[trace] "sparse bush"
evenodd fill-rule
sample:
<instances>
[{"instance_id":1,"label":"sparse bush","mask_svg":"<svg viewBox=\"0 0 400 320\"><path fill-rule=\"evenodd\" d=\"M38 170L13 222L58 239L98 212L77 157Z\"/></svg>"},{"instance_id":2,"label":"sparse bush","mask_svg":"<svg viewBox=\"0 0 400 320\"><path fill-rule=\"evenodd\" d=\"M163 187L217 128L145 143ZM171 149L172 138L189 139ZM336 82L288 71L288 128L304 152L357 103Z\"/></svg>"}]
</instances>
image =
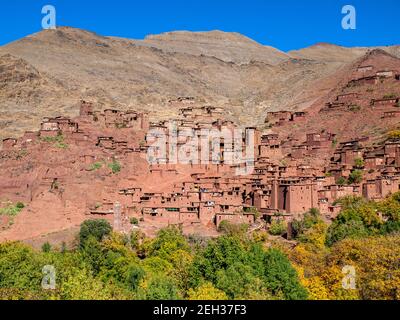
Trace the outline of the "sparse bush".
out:
<instances>
[{"instance_id":1,"label":"sparse bush","mask_svg":"<svg viewBox=\"0 0 400 320\"><path fill-rule=\"evenodd\" d=\"M94 171L99 169L101 168L103 164L100 162L96 162L92 164L89 169L90 171Z\"/></svg>"},{"instance_id":2,"label":"sparse bush","mask_svg":"<svg viewBox=\"0 0 400 320\"><path fill-rule=\"evenodd\" d=\"M22 202L17 202L16 204L16 208L21 210L26 207L25 206Z\"/></svg>"},{"instance_id":3,"label":"sparse bush","mask_svg":"<svg viewBox=\"0 0 400 320\"><path fill-rule=\"evenodd\" d=\"M271 222L271 224L269 228L269 232L271 235L280 236L284 235L287 231L287 225L285 221L281 220L275 220Z\"/></svg>"},{"instance_id":4,"label":"sparse bush","mask_svg":"<svg viewBox=\"0 0 400 320\"><path fill-rule=\"evenodd\" d=\"M12 204L9 204L5 207L4 208L0 208L0 215L6 215L11 217L15 217L19 213L22 211L25 206L22 202L17 202L15 205L11 203Z\"/></svg>"},{"instance_id":5,"label":"sparse bush","mask_svg":"<svg viewBox=\"0 0 400 320\"><path fill-rule=\"evenodd\" d=\"M352 171L349 176L348 183L351 184L355 183L356 184L361 183L363 178L363 171L358 169L357 169L353 171Z\"/></svg>"},{"instance_id":6,"label":"sparse bush","mask_svg":"<svg viewBox=\"0 0 400 320\"><path fill-rule=\"evenodd\" d=\"M383 97L383 99L393 99L397 97L396 94L392 93L388 94L385 94Z\"/></svg>"},{"instance_id":7,"label":"sparse bush","mask_svg":"<svg viewBox=\"0 0 400 320\"><path fill-rule=\"evenodd\" d=\"M51 251L51 246L49 242L45 242L42 246L41 249L42 247L42 252L47 253Z\"/></svg>"},{"instance_id":8,"label":"sparse bush","mask_svg":"<svg viewBox=\"0 0 400 320\"><path fill-rule=\"evenodd\" d=\"M358 105L351 105L350 107L349 105L349 110L353 112L356 112L361 110L361 107Z\"/></svg>"},{"instance_id":9,"label":"sparse bush","mask_svg":"<svg viewBox=\"0 0 400 320\"><path fill-rule=\"evenodd\" d=\"M364 167L364 160L361 158L357 158L354 160L354 164L356 168L360 168Z\"/></svg>"},{"instance_id":10,"label":"sparse bush","mask_svg":"<svg viewBox=\"0 0 400 320\"><path fill-rule=\"evenodd\" d=\"M338 178L336 183L340 186L342 186L346 184L347 184L347 182L346 178L342 177L340 177Z\"/></svg>"},{"instance_id":11,"label":"sparse bush","mask_svg":"<svg viewBox=\"0 0 400 320\"><path fill-rule=\"evenodd\" d=\"M389 139L399 139L400 137L400 130L391 130L393 131L389 131L387 135Z\"/></svg>"},{"instance_id":12,"label":"sparse bush","mask_svg":"<svg viewBox=\"0 0 400 320\"><path fill-rule=\"evenodd\" d=\"M218 231L221 232L222 232L229 235L233 235L244 234L248 229L248 225L246 224L234 224L226 220L224 220L219 224Z\"/></svg>"},{"instance_id":13,"label":"sparse bush","mask_svg":"<svg viewBox=\"0 0 400 320\"><path fill-rule=\"evenodd\" d=\"M49 143L53 143L53 147L59 148L62 149L67 149L69 145L64 142L64 136L61 134L58 135L54 137L41 137L41 141L43 141Z\"/></svg>"},{"instance_id":14,"label":"sparse bush","mask_svg":"<svg viewBox=\"0 0 400 320\"><path fill-rule=\"evenodd\" d=\"M137 218L135 217L131 217L130 219L130 223L133 225L138 225L139 222Z\"/></svg>"},{"instance_id":15,"label":"sparse bush","mask_svg":"<svg viewBox=\"0 0 400 320\"><path fill-rule=\"evenodd\" d=\"M115 174L121 171L121 165L118 161L114 160L113 162L108 164L108 166L112 171L113 174Z\"/></svg>"}]
</instances>

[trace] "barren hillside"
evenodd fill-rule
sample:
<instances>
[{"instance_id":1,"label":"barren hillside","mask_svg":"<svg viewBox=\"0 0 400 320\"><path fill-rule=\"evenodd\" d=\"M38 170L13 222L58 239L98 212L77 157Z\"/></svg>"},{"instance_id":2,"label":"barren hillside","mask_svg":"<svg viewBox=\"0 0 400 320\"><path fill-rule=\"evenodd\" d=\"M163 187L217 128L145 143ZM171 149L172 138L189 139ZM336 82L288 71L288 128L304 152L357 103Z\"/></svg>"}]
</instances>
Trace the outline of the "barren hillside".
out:
<instances>
[{"instance_id":1,"label":"barren hillside","mask_svg":"<svg viewBox=\"0 0 400 320\"><path fill-rule=\"evenodd\" d=\"M176 114L177 109L167 102L181 96L191 96L203 103L211 103L226 109L228 116L243 124L261 124L267 111L284 109L297 110L307 108L330 91L337 81L334 74L365 53L368 49L358 48L349 49L330 45L317 46L287 54L273 48L264 46L238 34L218 31L193 33L189 32L175 32L147 37L144 41L100 36L90 32L67 27L43 31L0 48L0 78L2 82L0 89L0 137L17 136L24 131L36 128L43 116L60 114L70 116L77 115L76 101L83 99L94 101L98 107L130 108L149 111L151 119L164 118ZM398 53L398 47L387 47L388 52Z\"/></svg>"}]
</instances>

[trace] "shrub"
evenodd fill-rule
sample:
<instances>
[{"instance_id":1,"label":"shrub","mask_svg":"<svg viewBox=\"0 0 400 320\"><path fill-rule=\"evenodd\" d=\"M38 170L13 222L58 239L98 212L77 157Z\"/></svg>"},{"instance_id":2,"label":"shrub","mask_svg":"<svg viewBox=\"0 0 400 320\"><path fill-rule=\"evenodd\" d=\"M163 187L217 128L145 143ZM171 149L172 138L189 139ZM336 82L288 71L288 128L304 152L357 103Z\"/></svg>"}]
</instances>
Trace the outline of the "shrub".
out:
<instances>
[{"instance_id":1,"label":"shrub","mask_svg":"<svg viewBox=\"0 0 400 320\"><path fill-rule=\"evenodd\" d=\"M53 146L57 148L64 149L68 148L68 143L67 145L64 141L64 136L61 134L60 134L55 137L42 137L41 140L48 143L53 143Z\"/></svg>"},{"instance_id":2,"label":"shrub","mask_svg":"<svg viewBox=\"0 0 400 320\"><path fill-rule=\"evenodd\" d=\"M25 206L22 202L17 202L15 205L11 204L10 204L3 208L0 208L0 215L6 215L12 217L14 217L20 213Z\"/></svg>"},{"instance_id":3,"label":"shrub","mask_svg":"<svg viewBox=\"0 0 400 320\"><path fill-rule=\"evenodd\" d=\"M143 268L138 265L134 264L135 265L131 265L128 270L128 274L127 279L128 285L132 290L136 290L139 286L140 281L144 278L146 273L145 272Z\"/></svg>"},{"instance_id":4,"label":"shrub","mask_svg":"<svg viewBox=\"0 0 400 320\"><path fill-rule=\"evenodd\" d=\"M364 160L361 158L356 158L354 161L354 163L355 167L360 168L364 167Z\"/></svg>"},{"instance_id":5,"label":"shrub","mask_svg":"<svg viewBox=\"0 0 400 320\"><path fill-rule=\"evenodd\" d=\"M269 249L267 252L265 261L266 265L265 270L265 277L267 286L271 291L275 295L283 294L284 298L288 300L302 300L307 299L308 294L305 288L300 284L297 273L286 256L283 253L276 249Z\"/></svg>"},{"instance_id":6,"label":"shrub","mask_svg":"<svg viewBox=\"0 0 400 320\"><path fill-rule=\"evenodd\" d=\"M119 162L115 160L113 162L108 164L108 166L112 171L113 174L115 174L121 171L121 166Z\"/></svg>"},{"instance_id":7,"label":"shrub","mask_svg":"<svg viewBox=\"0 0 400 320\"><path fill-rule=\"evenodd\" d=\"M230 222L226 220L224 220L219 224L218 231L229 235L242 235L247 232L248 228L248 225L246 224L235 224Z\"/></svg>"},{"instance_id":8,"label":"shrub","mask_svg":"<svg viewBox=\"0 0 400 320\"><path fill-rule=\"evenodd\" d=\"M272 235L278 236L278 235L282 236L283 235L287 232L287 223L282 220L273 220L271 224L269 229L269 233Z\"/></svg>"},{"instance_id":9,"label":"shrub","mask_svg":"<svg viewBox=\"0 0 400 320\"><path fill-rule=\"evenodd\" d=\"M292 225L293 237L297 238L301 237L305 232L311 228L320 221L320 214L319 210L315 208L311 208L308 212L306 212L302 218L303 219L297 220L293 220Z\"/></svg>"},{"instance_id":10,"label":"shrub","mask_svg":"<svg viewBox=\"0 0 400 320\"><path fill-rule=\"evenodd\" d=\"M25 208L25 205L21 202L17 202L16 204L16 208L19 209L23 210L21 209Z\"/></svg>"},{"instance_id":11,"label":"shrub","mask_svg":"<svg viewBox=\"0 0 400 320\"><path fill-rule=\"evenodd\" d=\"M106 236L110 234L112 230L112 228L108 221L107 221L103 219L98 219L94 220L87 220L82 223L80 229L79 235L79 239L80 247L83 248L87 239L92 236L93 237L98 241L100 241Z\"/></svg>"},{"instance_id":12,"label":"shrub","mask_svg":"<svg viewBox=\"0 0 400 320\"><path fill-rule=\"evenodd\" d=\"M139 222L137 218L135 217L131 217L130 219L130 223L133 225L138 225Z\"/></svg>"},{"instance_id":13,"label":"shrub","mask_svg":"<svg viewBox=\"0 0 400 320\"><path fill-rule=\"evenodd\" d=\"M360 109L362 108L358 105L351 105L349 108L350 111L355 112L362 110Z\"/></svg>"},{"instance_id":14,"label":"shrub","mask_svg":"<svg viewBox=\"0 0 400 320\"><path fill-rule=\"evenodd\" d=\"M393 131L389 131L388 134L387 133L389 139L399 139L400 137L400 130L391 130Z\"/></svg>"},{"instance_id":15,"label":"shrub","mask_svg":"<svg viewBox=\"0 0 400 320\"><path fill-rule=\"evenodd\" d=\"M43 244L42 247L41 246L43 252L47 253L51 251L51 246L49 242L47 242Z\"/></svg>"},{"instance_id":16,"label":"shrub","mask_svg":"<svg viewBox=\"0 0 400 320\"><path fill-rule=\"evenodd\" d=\"M392 99L396 98L396 94L392 93L388 94L385 94L383 97L383 99Z\"/></svg>"},{"instance_id":17,"label":"shrub","mask_svg":"<svg viewBox=\"0 0 400 320\"><path fill-rule=\"evenodd\" d=\"M347 180L343 177L339 177L337 180L337 184L341 186L345 185L347 182Z\"/></svg>"},{"instance_id":18,"label":"shrub","mask_svg":"<svg viewBox=\"0 0 400 320\"><path fill-rule=\"evenodd\" d=\"M100 162L96 162L92 164L89 169L90 171L94 171L100 169L102 167L102 163Z\"/></svg>"},{"instance_id":19,"label":"shrub","mask_svg":"<svg viewBox=\"0 0 400 320\"><path fill-rule=\"evenodd\" d=\"M363 176L363 171L358 169L355 170L350 173L348 181L350 185L354 183L357 184L362 182Z\"/></svg>"}]
</instances>

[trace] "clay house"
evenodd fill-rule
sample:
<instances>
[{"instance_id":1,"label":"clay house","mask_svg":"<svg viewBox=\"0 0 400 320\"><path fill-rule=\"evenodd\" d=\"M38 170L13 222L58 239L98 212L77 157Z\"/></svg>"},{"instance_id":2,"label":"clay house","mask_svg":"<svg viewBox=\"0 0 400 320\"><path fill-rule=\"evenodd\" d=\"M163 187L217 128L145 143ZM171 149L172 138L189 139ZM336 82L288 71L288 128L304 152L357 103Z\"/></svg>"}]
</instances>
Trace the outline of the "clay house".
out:
<instances>
[{"instance_id":1,"label":"clay house","mask_svg":"<svg viewBox=\"0 0 400 320\"><path fill-rule=\"evenodd\" d=\"M69 118L63 117L55 117L57 118L48 119L46 123L57 123L58 125L58 129L64 133L70 133L77 132L78 130L78 123L74 122Z\"/></svg>"},{"instance_id":2,"label":"clay house","mask_svg":"<svg viewBox=\"0 0 400 320\"><path fill-rule=\"evenodd\" d=\"M92 103L81 100L80 111L80 116L92 116L93 114L94 108L93 110L93 105Z\"/></svg>"},{"instance_id":3,"label":"clay house","mask_svg":"<svg viewBox=\"0 0 400 320\"><path fill-rule=\"evenodd\" d=\"M41 124L41 131L58 131L59 129L59 125L57 121L53 121L50 119L44 119L44 120Z\"/></svg>"},{"instance_id":4,"label":"clay house","mask_svg":"<svg viewBox=\"0 0 400 320\"><path fill-rule=\"evenodd\" d=\"M316 183L310 180L304 180L300 178L289 178L287 179L281 179L278 181L274 181L272 185L271 198L271 207L280 211L293 214L300 214L305 212L312 208L317 207L318 201L318 192Z\"/></svg>"},{"instance_id":5,"label":"clay house","mask_svg":"<svg viewBox=\"0 0 400 320\"><path fill-rule=\"evenodd\" d=\"M45 120L41 123L40 136L43 137L55 137L62 133L61 132L61 131L58 123L49 119L43 119Z\"/></svg>"},{"instance_id":6,"label":"clay house","mask_svg":"<svg viewBox=\"0 0 400 320\"><path fill-rule=\"evenodd\" d=\"M106 149L114 149L114 138L112 137L98 137L97 143L96 146Z\"/></svg>"},{"instance_id":7,"label":"clay house","mask_svg":"<svg viewBox=\"0 0 400 320\"><path fill-rule=\"evenodd\" d=\"M247 224L252 225L255 221L255 219L254 214L250 213L235 214L231 213L217 213L215 219L217 228L218 228L222 221L228 221L235 224Z\"/></svg>"},{"instance_id":8,"label":"clay house","mask_svg":"<svg viewBox=\"0 0 400 320\"><path fill-rule=\"evenodd\" d=\"M376 107L385 106L395 106L399 99L397 98L383 98L381 99L372 99L371 101L371 105Z\"/></svg>"},{"instance_id":9,"label":"clay house","mask_svg":"<svg viewBox=\"0 0 400 320\"><path fill-rule=\"evenodd\" d=\"M345 107L345 103L344 102L334 101L333 102L329 102L325 104L325 108L323 108L322 107L321 112L328 111L334 109L344 108Z\"/></svg>"},{"instance_id":10,"label":"clay house","mask_svg":"<svg viewBox=\"0 0 400 320\"><path fill-rule=\"evenodd\" d=\"M377 200L382 199L386 197L391 194L399 191L399 177L393 178L387 178L381 177L375 180L370 180L363 184L362 195L366 198L372 200Z\"/></svg>"},{"instance_id":11,"label":"clay house","mask_svg":"<svg viewBox=\"0 0 400 320\"><path fill-rule=\"evenodd\" d=\"M358 98L358 93L345 93L347 94L342 94L337 96L336 101L346 103L351 102L353 100Z\"/></svg>"},{"instance_id":12,"label":"clay house","mask_svg":"<svg viewBox=\"0 0 400 320\"><path fill-rule=\"evenodd\" d=\"M319 199L321 203L326 203L330 204L339 199L343 197L348 196L357 195L354 190L354 186L338 185L329 185L318 191L318 199Z\"/></svg>"},{"instance_id":13,"label":"clay house","mask_svg":"<svg viewBox=\"0 0 400 320\"><path fill-rule=\"evenodd\" d=\"M30 131L26 131L20 139L21 140L21 144L25 147L33 142L35 142L38 138L38 132Z\"/></svg>"},{"instance_id":14,"label":"clay house","mask_svg":"<svg viewBox=\"0 0 400 320\"><path fill-rule=\"evenodd\" d=\"M386 119L387 118L395 118L400 117L400 111L394 110L396 111L388 111L384 112L382 118Z\"/></svg>"},{"instance_id":15,"label":"clay house","mask_svg":"<svg viewBox=\"0 0 400 320\"><path fill-rule=\"evenodd\" d=\"M368 155L364 157L364 168L367 170L375 170L384 165L384 156L383 154L379 156L378 154L374 154L372 155Z\"/></svg>"},{"instance_id":16,"label":"clay house","mask_svg":"<svg viewBox=\"0 0 400 320\"><path fill-rule=\"evenodd\" d=\"M287 111L278 111L276 112L268 112L265 121L265 123L268 123L272 125L281 125L287 121L291 121L290 120L292 116L291 112Z\"/></svg>"},{"instance_id":17,"label":"clay house","mask_svg":"<svg viewBox=\"0 0 400 320\"><path fill-rule=\"evenodd\" d=\"M367 85L375 85L379 83L379 77L375 75L373 76L369 76L351 80L348 84L348 87L358 86Z\"/></svg>"},{"instance_id":18,"label":"clay house","mask_svg":"<svg viewBox=\"0 0 400 320\"><path fill-rule=\"evenodd\" d=\"M328 132L324 132L320 133L310 133L306 135L306 140L305 144L306 146L315 147L330 147L336 135Z\"/></svg>"},{"instance_id":19,"label":"clay house","mask_svg":"<svg viewBox=\"0 0 400 320\"><path fill-rule=\"evenodd\" d=\"M381 70L376 72L376 76L377 76L381 78L389 78L394 76L394 71L390 70Z\"/></svg>"},{"instance_id":20,"label":"clay house","mask_svg":"<svg viewBox=\"0 0 400 320\"><path fill-rule=\"evenodd\" d=\"M395 158L397 150L400 148L400 140L392 139L394 140L389 140L385 142L384 147L384 153L385 157Z\"/></svg>"},{"instance_id":21,"label":"clay house","mask_svg":"<svg viewBox=\"0 0 400 320\"><path fill-rule=\"evenodd\" d=\"M338 204L339 205L329 205L327 209L327 211L325 215L326 218L329 219L333 220L334 219L338 216L342 209L342 206Z\"/></svg>"},{"instance_id":22,"label":"clay house","mask_svg":"<svg viewBox=\"0 0 400 320\"><path fill-rule=\"evenodd\" d=\"M105 125L107 127L116 127L121 124L122 124L122 118L121 120L122 114L122 112L118 110L112 109L106 109L105 111L104 109Z\"/></svg>"},{"instance_id":23,"label":"clay house","mask_svg":"<svg viewBox=\"0 0 400 320\"><path fill-rule=\"evenodd\" d=\"M14 145L15 147L17 143L17 139L11 138L5 138L7 139L3 139L2 148L4 150L10 150L14 148Z\"/></svg>"},{"instance_id":24,"label":"clay house","mask_svg":"<svg viewBox=\"0 0 400 320\"><path fill-rule=\"evenodd\" d=\"M365 73L369 71L373 70L373 66L371 65L367 65L363 66L359 66L357 69L357 72L361 73Z\"/></svg>"},{"instance_id":25,"label":"clay house","mask_svg":"<svg viewBox=\"0 0 400 320\"><path fill-rule=\"evenodd\" d=\"M297 112L292 113L290 120L290 121L294 121L305 120L306 118L307 112L299 111L295 111Z\"/></svg>"}]
</instances>

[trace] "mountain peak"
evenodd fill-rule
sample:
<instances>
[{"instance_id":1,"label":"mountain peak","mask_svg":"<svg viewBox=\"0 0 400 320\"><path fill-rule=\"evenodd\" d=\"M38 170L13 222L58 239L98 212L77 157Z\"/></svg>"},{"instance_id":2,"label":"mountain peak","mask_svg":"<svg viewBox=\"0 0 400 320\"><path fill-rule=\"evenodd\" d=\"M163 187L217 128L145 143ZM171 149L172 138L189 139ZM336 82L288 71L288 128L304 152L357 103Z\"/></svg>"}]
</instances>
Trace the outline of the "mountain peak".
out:
<instances>
[{"instance_id":1,"label":"mountain peak","mask_svg":"<svg viewBox=\"0 0 400 320\"><path fill-rule=\"evenodd\" d=\"M195 32L182 30L180 31L175 31L167 32L155 35L149 35L144 39L148 41L154 40L165 41L206 41L210 42L215 41L227 41L238 42L256 45L261 45L255 41L239 33L235 32L227 32L219 30L205 31L201 31Z\"/></svg>"}]
</instances>

